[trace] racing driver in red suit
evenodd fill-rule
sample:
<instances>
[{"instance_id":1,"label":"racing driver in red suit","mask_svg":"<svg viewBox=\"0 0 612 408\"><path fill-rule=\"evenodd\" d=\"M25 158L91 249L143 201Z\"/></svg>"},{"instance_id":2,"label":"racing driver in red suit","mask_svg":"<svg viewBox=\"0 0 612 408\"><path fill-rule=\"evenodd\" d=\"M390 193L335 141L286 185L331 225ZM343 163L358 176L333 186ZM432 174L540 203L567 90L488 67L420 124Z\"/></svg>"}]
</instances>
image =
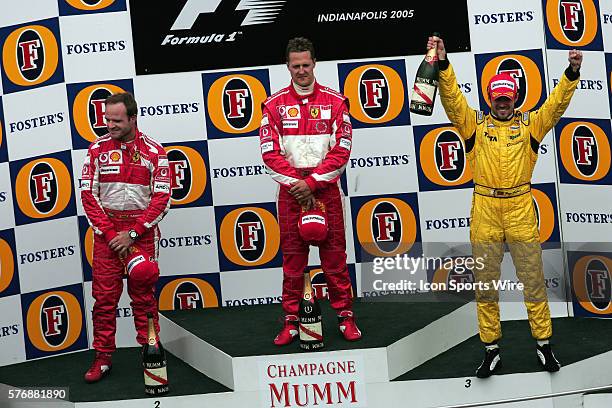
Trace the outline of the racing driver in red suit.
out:
<instances>
[{"instance_id":1,"label":"racing driver in red suit","mask_svg":"<svg viewBox=\"0 0 612 408\"><path fill-rule=\"evenodd\" d=\"M263 104L263 113L260 131L261 155L269 173L280 185L277 206L283 257L283 277L282 304L285 314L284 326L273 342L279 346L291 343L298 333L297 316L303 283L303 272L308 264L309 244L302 239L298 230L298 221L302 208L311 209L317 200L325 206L329 229L327 238L318 245L321 266L325 274L331 306L337 311L339 328L346 340L353 341L361 338L361 333L356 325L352 308L352 290L346 262L346 251L343 198L338 182L350 155L352 139L352 132L347 99L339 93L316 82L314 77L315 57L313 44L307 39L299 37L289 41L286 51L287 66L291 76L291 84L268 98Z\"/></svg>"},{"instance_id":2,"label":"racing driver in red suit","mask_svg":"<svg viewBox=\"0 0 612 408\"><path fill-rule=\"evenodd\" d=\"M123 260L131 246L135 246L156 262L158 254L159 230L157 225L170 208L170 172L167 155L162 146L137 130L137 105L132 94L120 93L108 97L105 102L105 118L109 133L99 138L90 145L83 168L80 183L82 203L89 222L94 232L93 270L92 294L95 299L93 310L93 347L96 351L95 360L85 375L86 382L97 382L111 370L111 354L115 351L116 308L122 292L125 267ZM160 273L155 262L147 275L129 276L127 281L136 330L138 343L144 345L147 341L147 313L153 313L156 331L159 332L157 305L153 290Z\"/></svg>"}]
</instances>

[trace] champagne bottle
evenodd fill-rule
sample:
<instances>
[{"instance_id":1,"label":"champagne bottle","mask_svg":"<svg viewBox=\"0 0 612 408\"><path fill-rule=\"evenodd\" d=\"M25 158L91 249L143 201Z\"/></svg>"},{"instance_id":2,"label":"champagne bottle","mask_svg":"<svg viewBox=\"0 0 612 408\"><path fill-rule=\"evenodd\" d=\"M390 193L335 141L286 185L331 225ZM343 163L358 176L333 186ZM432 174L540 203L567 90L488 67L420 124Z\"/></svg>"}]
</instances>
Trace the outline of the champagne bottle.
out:
<instances>
[{"instance_id":1,"label":"champagne bottle","mask_svg":"<svg viewBox=\"0 0 612 408\"><path fill-rule=\"evenodd\" d=\"M438 86L439 76L439 72L437 52L437 48L431 48L427 53L424 59L421 63L417 71L410 104L410 111L414 113L427 116L431 116L433 112L434 104ZM439 33L433 33L433 36L439 36Z\"/></svg>"},{"instance_id":2,"label":"champagne bottle","mask_svg":"<svg viewBox=\"0 0 612 408\"><path fill-rule=\"evenodd\" d=\"M161 343L157 339L152 312L147 313L148 325L148 343L143 346L142 358L143 362L145 389L145 393L151 395L162 395L169 392L169 386L167 376L167 362L164 349Z\"/></svg>"},{"instance_id":3,"label":"champagne bottle","mask_svg":"<svg viewBox=\"0 0 612 408\"><path fill-rule=\"evenodd\" d=\"M322 327L322 318L320 306L313 289L308 269L304 270L304 287L299 309L299 327L300 347L305 350L318 350L324 347Z\"/></svg>"}]
</instances>

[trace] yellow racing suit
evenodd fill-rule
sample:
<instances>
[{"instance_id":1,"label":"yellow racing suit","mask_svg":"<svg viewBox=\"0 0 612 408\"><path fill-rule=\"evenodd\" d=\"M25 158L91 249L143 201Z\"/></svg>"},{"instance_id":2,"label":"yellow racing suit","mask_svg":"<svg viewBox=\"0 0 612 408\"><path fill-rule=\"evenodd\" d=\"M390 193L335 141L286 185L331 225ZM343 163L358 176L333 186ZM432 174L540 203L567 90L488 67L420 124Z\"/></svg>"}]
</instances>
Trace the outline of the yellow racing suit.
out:
<instances>
[{"instance_id":1,"label":"yellow racing suit","mask_svg":"<svg viewBox=\"0 0 612 408\"><path fill-rule=\"evenodd\" d=\"M447 62L441 64L439 84L441 100L447 115L464 140L467 158L472 170L475 185L471 213L470 238L475 259L482 258L484 267L474 269L480 338L483 343L492 343L501 338L501 327L498 302L500 293L492 287L492 281L500 279L500 266L504 252L504 242L508 244L517 276L524 286L524 301L527 309L532 336L539 341L552 337L552 327L544 279L538 226L530 186L533 169L537 159L539 144L548 131L554 126L566 109L577 86L579 74L568 68L553 91L539 109L529 112L515 111L515 115L506 121L498 120L490 115L470 108L458 86L452 65Z\"/></svg>"}]
</instances>

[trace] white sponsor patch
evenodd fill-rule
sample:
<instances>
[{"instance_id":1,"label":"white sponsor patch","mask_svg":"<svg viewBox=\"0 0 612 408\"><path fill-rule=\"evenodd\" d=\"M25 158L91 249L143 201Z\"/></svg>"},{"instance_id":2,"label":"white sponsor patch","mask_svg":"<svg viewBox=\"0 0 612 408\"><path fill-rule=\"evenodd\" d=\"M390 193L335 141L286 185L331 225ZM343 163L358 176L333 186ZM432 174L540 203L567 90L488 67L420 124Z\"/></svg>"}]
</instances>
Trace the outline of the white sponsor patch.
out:
<instances>
[{"instance_id":1,"label":"white sponsor patch","mask_svg":"<svg viewBox=\"0 0 612 408\"><path fill-rule=\"evenodd\" d=\"M324 225L326 224L325 219L323 216L319 215L307 215L302 217L302 224L316 223Z\"/></svg>"},{"instance_id":2,"label":"white sponsor patch","mask_svg":"<svg viewBox=\"0 0 612 408\"><path fill-rule=\"evenodd\" d=\"M170 191L170 185L169 183L155 182L153 191L155 192L153 193L169 193Z\"/></svg>"},{"instance_id":3,"label":"white sponsor patch","mask_svg":"<svg viewBox=\"0 0 612 408\"><path fill-rule=\"evenodd\" d=\"M158 159L158 167L169 167L169 162L167 156L160 156Z\"/></svg>"},{"instance_id":4,"label":"white sponsor patch","mask_svg":"<svg viewBox=\"0 0 612 408\"><path fill-rule=\"evenodd\" d=\"M100 174L119 174L120 172L120 166L104 166L100 167Z\"/></svg>"},{"instance_id":5,"label":"white sponsor patch","mask_svg":"<svg viewBox=\"0 0 612 408\"><path fill-rule=\"evenodd\" d=\"M350 124L351 123L350 118L350 114L349 116L348 112L344 112L343 115L343 122L346 123Z\"/></svg>"},{"instance_id":6,"label":"white sponsor patch","mask_svg":"<svg viewBox=\"0 0 612 408\"><path fill-rule=\"evenodd\" d=\"M326 118L327 120L331 119L331 106L325 106L321 107L321 119L325 120Z\"/></svg>"},{"instance_id":7,"label":"white sponsor patch","mask_svg":"<svg viewBox=\"0 0 612 408\"><path fill-rule=\"evenodd\" d=\"M496 81L491 84L491 90L494 90L501 87L509 88L512 90L516 89L515 88L515 86L513 82L505 80L499 80L497 81Z\"/></svg>"},{"instance_id":8,"label":"white sponsor patch","mask_svg":"<svg viewBox=\"0 0 612 408\"><path fill-rule=\"evenodd\" d=\"M261 154L264 154L268 152L273 151L273 142L269 141L271 142L266 142L261 144Z\"/></svg>"},{"instance_id":9,"label":"white sponsor patch","mask_svg":"<svg viewBox=\"0 0 612 408\"><path fill-rule=\"evenodd\" d=\"M89 179L80 179L79 182L79 186L80 190L88 191L91 190L91 180Z\"/></svg>"},{"instance_id":10,"label":"white sponsor patch","mask_svg":"<svg viewBox=\"0 0 612 408\"><path fill-rule=\"evenodd\" d=\"M262 116L261 125L262 127L265 126L269 125L269 121L267 113Z\"/></svg>"},{"instance_id":11,"label":"white sponsor patch","mask_svg":"<svg viewBox=\"0 0 612 408\"><path fill-rule=\"evenodd\" d=\"M296 120L283 120L283 128L288 128L297 129L298 127L298 121Z\"/></svg>"},{"instance_id":12,"label":"white sponsor patch","mask_svg":"<svg viewBox=\"0 0 612 408\"><path fill-rule=\"evenodd\" d=\"M128 272L128 274L130 274L135 266L145 261L145 257L143 255L139 255L134 258L128 263L126 267Z\"/></svg>"},{"instance_id":13,"label":"white sponsor patch","mask_svg":"<svg viewBox=\"0 0 612 408\"><path fill-rule=\"evenodd\" d=\"M339 146L346 149L350 151L351 149L352 144L351 140L343 138L341 138L339 144Z\"/></svg>"}]
</instances>

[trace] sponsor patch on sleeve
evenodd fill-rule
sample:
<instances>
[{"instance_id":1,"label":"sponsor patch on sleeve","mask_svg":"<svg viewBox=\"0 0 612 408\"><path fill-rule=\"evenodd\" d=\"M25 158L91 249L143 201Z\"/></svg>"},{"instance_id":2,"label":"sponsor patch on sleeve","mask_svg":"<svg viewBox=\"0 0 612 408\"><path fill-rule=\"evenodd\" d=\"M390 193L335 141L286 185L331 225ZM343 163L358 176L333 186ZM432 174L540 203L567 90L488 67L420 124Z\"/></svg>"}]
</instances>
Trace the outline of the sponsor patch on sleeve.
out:
<instances>
[{"instance_id":1,"label":"sponsor patch on sleeve","mask_svg":"<svg viewBox=\"0 0 612 408\"><path fill-rule=\"evenodd\" d=\"M156 193L170 193L170 183L162 182L155 182L153 192Z\"/></svg>"},{"instance_id":2,"label":"sponsor patch on sleeve","mask_svg":"<svg viewBox=\"0 0 612 408\"><path fill-rule=\"evenodd\" d=\"M261 122L261 126L268 126L269 124L268 114L266 113L267 114L263 114Z\"/></svg>"},{"instance_id":3,"label":"sponsor patch on sleeve","mask_svg":"<svg viewBox=\"0 0 612 408\"><path fill-rule=\"evenodd\" d=\"M261 144L261 154L264 154L268 152L273 151L273 143L271 140L270 142L266 142Z\"/></svg>"},{"instance_id":4,"label":"sponsor patch on sleeve","mask_svg":"<svg viewBox=\"0 0 612 408\"><path fill-rule=\"evenodd\" d=\"M350 118L350 116L348 112L343 112L343 122L350 124L351 123Z\"/></svg>"},{"instance_id":5,"label":"sponsor patch on sleeve","mask_svg":"<svg viewBox=\"0 0 612 408\"><path fill-rule=\"evenodd\" d=\"M351 140L345 138L341 138L339 144L339 146L350 151L352 143Z\"/></svg>"},{"instance_id":6,"label":"sponsor patch on sleeve","mask_svg":"<svg viewBox=\"0 0 612 408\"><path fill-rule=\"evenodd\" d=\"M80 190L85 191L89 191L91 190L91 186L92 184L91 179L79 179L79 186Z\"/></svg>"},{"instance_id":7,"label":"sponsor patch on sleeve","mask_svg":"<svg viewBox=\"0 0 612 408\"><path fill-rule=\"evenodd\" d=\"M158 167L169 167L169 162L167 156L159 156L158 161Z\"/></svg>"}]
</instances>

